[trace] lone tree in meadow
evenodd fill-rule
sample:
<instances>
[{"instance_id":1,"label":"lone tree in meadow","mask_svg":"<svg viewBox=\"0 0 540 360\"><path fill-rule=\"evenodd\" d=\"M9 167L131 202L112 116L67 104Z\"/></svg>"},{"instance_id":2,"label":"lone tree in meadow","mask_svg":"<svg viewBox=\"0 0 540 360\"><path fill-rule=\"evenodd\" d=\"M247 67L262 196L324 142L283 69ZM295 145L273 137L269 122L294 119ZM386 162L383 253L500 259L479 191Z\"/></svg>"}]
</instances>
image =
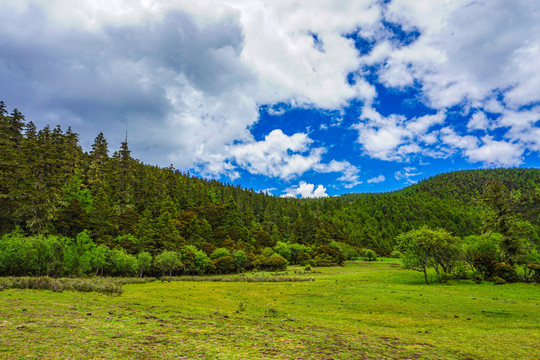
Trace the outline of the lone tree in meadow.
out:
<instances>
[{"instance_id":1,"label":"lone tree in meadow","mask_svg":"<svg viewBox=\"0 0 540 360\"><path fill-rule=\"evenodd\" d=\"M405 267L411 269L423 272L426 284L429 284L427 273L427 269L431 267L436 271L440 282L442 283L441 270L446 274L451 274L456 263L459 259L460 255L460 238L453 236L447 231L441 228L433 230L425 225L418 229L412 230L406 233L400 234L396 239L398 243L397 250L403 253L402 261Z\"/></svg>"}]
</instances>

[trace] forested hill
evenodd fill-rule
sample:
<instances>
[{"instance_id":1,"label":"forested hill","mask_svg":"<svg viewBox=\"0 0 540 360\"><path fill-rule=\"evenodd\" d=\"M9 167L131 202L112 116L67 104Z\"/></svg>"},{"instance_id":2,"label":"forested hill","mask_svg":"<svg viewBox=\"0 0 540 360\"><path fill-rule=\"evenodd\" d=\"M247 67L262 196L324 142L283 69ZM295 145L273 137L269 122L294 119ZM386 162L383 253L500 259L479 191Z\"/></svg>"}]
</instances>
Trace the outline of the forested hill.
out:
<instances>
[{"instance_id":1,"label":"forested hill","mask_svg":"<svg viewBox=\"0 0 540 360\"><path fill-rule=\"evenodd\" d=\"M512 209L518 216L534 225L538 231L540 224L540 169L490 169L459 171L437 175L400 190L389 193L373 194L353 194L342 196L345 201L333 215L334 220L354 242L377 248L390 248L393 244L395 236L424 224L434 227L442 227L460 236L477 234L481 231L483 207L482 197L487 186L495 182L503 183L511 200Z\"/></svg>"},{"instance_id":2,"label":"forested hill","mask_svg":"<svg viewBox=\"0 0 540 360\"><path fill-rule=\"evenodd\" d=\"M489 169L459 171L437 175L401 190L405 194L416 194L421 193L430 194L442 199L453 199L460 200L478 206L487 185L494 182L501 182L509 192L513 200L514 211L521 214L523 218L536 225L540 225L540 169L527 169L513 168L511 169Z\"/></svg>"},{"instance_id":3,"label":"forested hill","mask_svg":"<svg viewBox=\"0 0 540 360\"><path fill-rule=\"evenodd\" d=\"M210 254L215 248L240 249L252 254L258 254L268 247L274 247L280 242L308 246L314 250L332 243L358 247L370 247L386 253L392 250L395 237L401 233L426 224L432 227L442 227L460 236L479 233L482 222L482 208L477 201L489 181L500 181L505 185L524 217L535 226L539 226L540 169L506 169L467 171L443 174L396 192L379 194L355 194L334 198L304 200L276 197L211 180L202 179L174 169L147 165L132 157L127 139L110 155L109 145L103 133L98 134L89 153L84 152L79 144L79 135L68 129L46 127L39 130L18 111L8 112L4 103L0 103L0 235L8 233L19 227L26 235L47 234L72 237L86 229L95 242L122 248L131 253L148 251L154 254L166 249L175 250L189 244Z\"/></svg>"}]
</instances>

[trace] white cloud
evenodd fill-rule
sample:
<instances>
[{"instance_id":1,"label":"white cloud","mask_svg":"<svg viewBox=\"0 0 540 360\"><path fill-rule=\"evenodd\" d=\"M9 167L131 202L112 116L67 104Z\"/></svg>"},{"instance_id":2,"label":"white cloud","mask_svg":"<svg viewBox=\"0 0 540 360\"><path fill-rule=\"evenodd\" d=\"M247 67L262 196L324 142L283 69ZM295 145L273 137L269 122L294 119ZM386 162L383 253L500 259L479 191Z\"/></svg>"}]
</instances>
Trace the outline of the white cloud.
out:
<instances>
[{"instance_id":1,"label":"white cloud","mask_svg":"<svg viewBox=\"0 0 540 360\"><path fill-rule=\"evenodd\" d=\"M4 1L0 6L0 75L0 93L17 94L17 100L3 99L23 109L29 118L40 119L55 118L60 110L64 113L62 125L80 124L75 130L90 139L101 130L108 134L110 143L118 143L128 128L134 156L140 156L145 162L167 164L172 161L180 169L203 168L206 173L236 175L233 166L226 160L238 155L226 152L237 148L232 144L253 142L249 129L258 119L258 105L279 103L327 109L339 109L351 99L375 97L375 89L360 77L351 85L346 78L359 67L359 57L353 41L342 36L360 27L368 29L380 21L380 7L369 0L338 3L327 1L304 3L277 0L272 2L233 0L219 1L209 0L196 2L183 0L165 2L116 0L104 1L46 1ZM292 157L283 173L297 174L318 160L319 154ZM270 113L280 116L284 109L270 107ZM316 34L320 44L315 44L312 34ZM257 165L250 162L251 169L258 170Z\"/></svg>"},{"instance_id":2,"label":"white cloud","mask_svg":"<svg viewBox=\"0 0 540 360\"><path fill-rule=\"evenodd\" d=\"M378 59L385 58L387 66L381 70L381 79L390 86L398 87L411 84L415 80L419 81L430 104L438 108L444 108L466 101L481 103L489 99L493 91L504 91L504 101L513 108L540 101L540 94L534 90L540 88L540 75L536 62L540 54L540 41L537 35L540 31L540 2L527 0L508 2L504 0L484 1L459 0L453 1L393 0L388 6L384 16L390 20L400 24L407 30L418 29L421 33L419 39L411 45L399 48L389 47L377 55Z\"/></svg>"},{"instance_id":3,"label":"white cloud","mask_svg":"<svg viewBox=\"0 0 540 360\"><path fill-rule=\"evenodd\" d=\"M258 121L260 105L268 106L270 115L278 116L296 107L342 110L353 100L364 105L358 124L354 125L365 155L389 161L407 161L418 155L438 158L456 152L473 162L498 165L520 164L525 153L540 150L539 109L530 107L540 101L540 72L536 61L540 56L540 1L403 0L313 1L180 0L160 1L94 0L69 1L5 0L0 3L0 91L8 105L14 104L40 127L51 121L73 126L83 139L90 139L102 130L109 138L109 144L119 144L127 128L134 155L147 162L167 165L171 162L181 169L197 168L203 174L239 176L240 166L254 174L290 179L309 171L342 173L338 180L350 187L360 184L358 168L347 161L324 159L325 149L316 146L306 134L269 133L263 141L256 141L250 131ZM438 110L438 114L408 118L399 114L383 116L375 110L378 99L372 76L385 86L400 90L412 85L420 89L417 99ZM461 106L468 131L485 130L483 138L456 133L460 127L445 120L448 107ZM410 44L399 43L382 20L392 22L406 31L419 31L418 39ZM352 40L343 35L355 32L375 44L369 53L361 55ZM321 129L348 122L342 111L336 122L321 125ZM91 140L84 140L83 144L88 150Z\"/></svg>"},{"instance_id":4,"label":"white cloud","mask_svg":"<svg viewBox=\"0 0 540 360\"><path fill-rule=\"evenodd\" d=\"M467 128L469 131L476 130L482 130L486 131L488 130L490 126L489 121L486 116L483 112L475 112L467 124Z\"/></svg>"},{"instance_id":5,"label":"white cloud","mask_svg":"<svg viewBox=\"0 0 540 360\"><path fill-rule=\"evenodd\" d=\"M240 9L242 15L241 20L246 36L246 45L242 55L248 65L259 77L258 98L267 103L273 103L293 99L295 104L328 108L338 108L353 98L372 98L374 88L360 78L355 85L350 85L346 80L347 74L356 71L359 65L358 54L353 41L342 36L360 27L368 29L375 26L380 19L380 7L371 0L362 0L350 2L316 1L308 2L294 2L281 0L271 2L245 1L229 1L230 6ZM316 34L322 46L323 52L314 42L312 34Z\"/></svg>"},{"instance_id":6,"label":"white cloud","mask_svg":"<svg viewBox=\"0 0 540 360\"><path fill-rule=\"evenodd\" d=\"M384 175L379 175L379 176L371 178L367 180L367 183L380 183L385 181L386 179Z\"/></svg>"},{"instance_id":7,"label":"white cloud","mask_svg":"<svg viewBox=\"0 0 540 360\"><path fill-rule=\"evenodd\" d=\"M415 167L404 167L404 168L396 172L395 173L395 178L398 180L406 180L407 185L408 184L413 184L417 182L417 180L413 180L412 178L418 176L422 174L422 172L418 172L417 168Z\"/></svg>"},{"instance_id":8,"label":"white cloud","mask_svg":"<svg viewBox=\"0 0 540 360\"><path fill-rule=\"evenodd\" d=\"M337 172L343 174L336 180L343 183L345 187L349 189L362 183L359 179L359 174L360 170L355 166L351 164L347 161L340 161L332 160L329 164L324 164L320 163L315 165L313 169L317 172L322 173L326 173Z\"/></svg>"},{"instance_id":9,"label":"white cloud","mask_svg":"<svg viewBox=\"0 0 540 360\"><path fill-rule=\"evenodd\" d=\"M443 124L445 120L445 116L444 112L440 112L434 115L428 115L417 118L407 119L404 116L393 114L387 117L382 117L374 108L364 107L361 118L365 122L361 122L353 126L359 132L358 141L363 147L365 153L372 157L384 160L391 160L398 161L407 160L411 154L418 154L425 151L420 145L422 143L431 144L433 141L430 131L434 126Z\"/></svg>"},{"instance_id":10,"label":"white cloud","mask_svg":"<svg viewBox=\"0 0 540 360\"><path fill-rule=\"evenodd\" d=\"M464 136L458 135L452 128L445 128L441 130L441 139L443 143L449 145L451 148L458 149L472 162L483 162L485 166L516 166L522 163L523 148L517 143L493 140L492 136L486 135L479 139L473 136L468 135Z\"/></svg>"},{"instance_id":11,"label":"white cloud","mask_svg":"<svg viewBox=\"0 0 540 360\"><path fill-rule=\"evenodd\" d=\"M522 164L522 159L523 149L518 144L501 141L495 141L489 136L484 136L482 139L482 145L478 147L467 149L465 151L465 155L472 161L480 161L487 165L502 166L508 167L509 166L516 166Z\"/></svg>"},{"instance_id":12,"label":"white cloud","mask_svg":"<svg viewBox=\"0 0 540 360\"><path fill-rule=\"evenodd\" d=\"M315 198L328 197L328 194L326 192L326 188L322 185L318 185L316 189L315 186L316 185L307 183L304 181L300 181L300 183L285 190L286 194L280 196L283 197L296 197L299 195L303 198Z\"/></svg>"},{"instance_id":13,"label":"white cloud","mask_svg":"<svg viewBox=\"0 0 540 360\"><path fill-rule=\"evenodd\" d=\"M294 176L298 176L311 169L321 161L321 156L324 151L324 148L309 148L313 141L305 133L298 133L288 136L278 129L273 131L260 141L253 141L242 144L233 145L228 148L227 152L238 165L253 174L257 174L288 179Z\"/></svg>"},{"instance_id":14,"label":"white cloud","mask_svg":"<svg viewBox=\"0 0 540 360\"><path fill-rule=\"evenodd\" d=\"M269 133L262 141L249 141L231 146L226 150L226 155L216 158L215 162L217 167L229 165L234 169L234 164L252 173L284 179L290 179L311 170L320 173L342 173L338 180L343 182L345 187L350 188L362 183L358 180L359 169L347 161L339 161L333 160L328 163L322 163L322 156L326 150L321 147L312 147L313 141L304 133L298 133L288 136L278 129ZM223 172L228 169L218 169Z\"/></svg>"}]
</instances>

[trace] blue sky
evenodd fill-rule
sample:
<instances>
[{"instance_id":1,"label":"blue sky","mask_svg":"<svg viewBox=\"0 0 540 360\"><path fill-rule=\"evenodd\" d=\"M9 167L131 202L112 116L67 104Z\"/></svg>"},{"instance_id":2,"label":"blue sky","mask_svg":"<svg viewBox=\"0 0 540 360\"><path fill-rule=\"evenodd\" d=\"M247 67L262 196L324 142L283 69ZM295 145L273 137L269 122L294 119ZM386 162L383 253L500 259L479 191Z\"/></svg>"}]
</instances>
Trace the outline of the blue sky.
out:
<instances>
[{"instance_id":1,"label":"blue sky","mask_svg":"<svg viewBox=\"0 0 540 360\"><path fill-rule=\"evenodd\" d=\"M65 129L70 126L81 135L81 144L87 151L100 130L108 137L111 152L117 149L127 130L133 155L146 163L168 166L258 190L266 190L277 196L318 197L354 192L391 191L444 171L498 167L540 167L540 4L537 0L447 1L404 0L310 1L177 0L165 1L69 1L5 0L0 3L0 96L10 109L16 107L39 127L59 124Z\"/></svg>"}]
</instances>

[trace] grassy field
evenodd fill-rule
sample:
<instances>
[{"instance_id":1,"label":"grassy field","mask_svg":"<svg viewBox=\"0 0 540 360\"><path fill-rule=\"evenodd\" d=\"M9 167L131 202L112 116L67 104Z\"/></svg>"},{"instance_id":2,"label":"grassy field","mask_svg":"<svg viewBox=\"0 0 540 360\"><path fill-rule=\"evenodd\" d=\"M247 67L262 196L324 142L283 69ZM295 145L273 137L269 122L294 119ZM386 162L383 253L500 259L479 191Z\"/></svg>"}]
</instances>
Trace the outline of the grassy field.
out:
<instances>
[{"instance_id":1,"label":"grassy field","mask_svg":"<svg viewBox=\"0 0 540 360\"><path fill-rule=\"evenodd\" d=\"M113 297L96 293L54 292L16 289L0 291L0 358L14 359L51 358L95 358L246 359L283 358L308 359L540 359L540 286L531 284L494 285L490 283L477 285L466 281L424 286L422 274L401 269L392 259L381 262L349 262L345 267L316 269L319 273L303 275L300 267L289 267L287 276L312 277L315 281L299 282L191 282L185 281L124 285L124 294Z\"/></svg>"}]
</instances>

